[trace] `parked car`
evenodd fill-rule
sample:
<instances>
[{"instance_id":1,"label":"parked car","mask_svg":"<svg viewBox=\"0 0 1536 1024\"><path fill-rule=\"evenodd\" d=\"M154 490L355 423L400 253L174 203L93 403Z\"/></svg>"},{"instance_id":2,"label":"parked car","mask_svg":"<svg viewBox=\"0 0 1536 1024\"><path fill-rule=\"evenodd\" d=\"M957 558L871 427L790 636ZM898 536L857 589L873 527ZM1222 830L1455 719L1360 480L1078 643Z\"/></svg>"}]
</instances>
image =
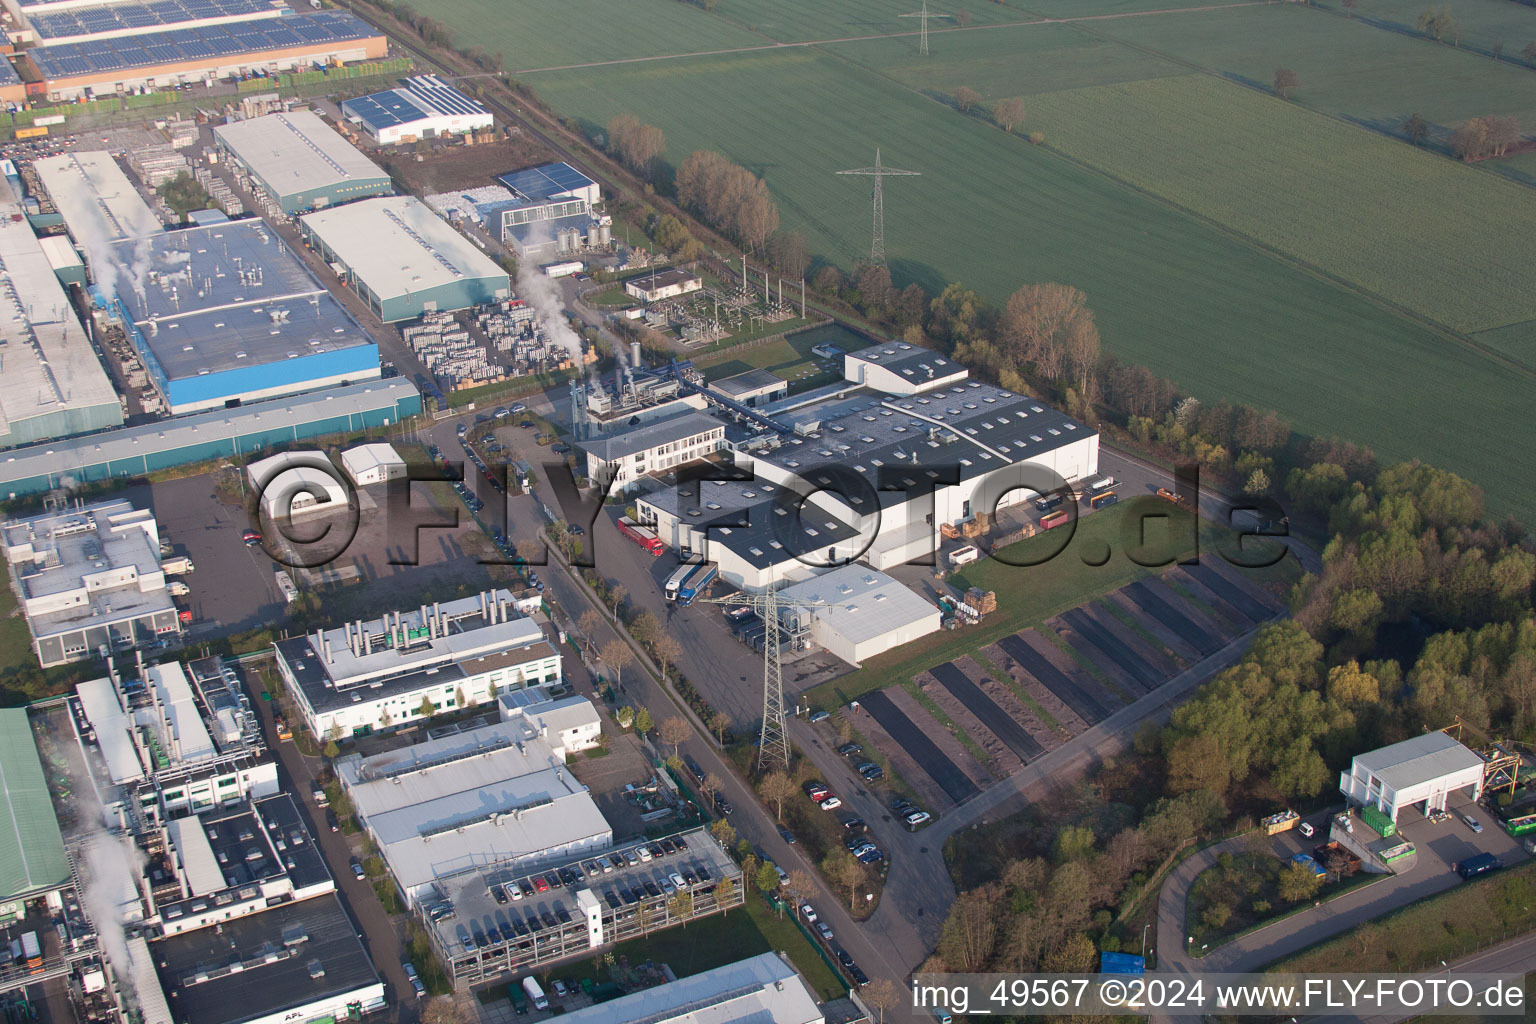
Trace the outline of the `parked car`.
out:
<instances>
[{"instance_id":1,"label":"parked car","mask_svg":"<svg viewBox=\"0 0 1536 1024\"><path fill-rule=\"evenodd\" d=\"M842 827L852 833L859 834L868 831L868 826L864 819L857 817L852 817L841 820Z\"/></svg>"},{"instance_id":2,"label":"parked car","mask_svg":"<svg viewBox=\"0 0 1536 1024\"><path fill-rule=\"evenodd\" d=\"M1310 824L1306 822L1301 822L1298 826L1298 830L1303 837L1310 838L1315 835L1315 828Z\"/></svg>"},{"instance_id":3,"label":"parked car","mask_svg":"<svg viewBox=\"0 0 1536 1024\"><path fill-rule=\"evenodd\" d=\"M340 831L340 822L338 817L333 810L327 809L326 814L326 820L330 831L335 832Z\"/></svg>"},{"instance_id":4,"label":"parked car","mask_svg":"<svg viewBox=\"0 0 1536 1024\"><path fill-rule=\"evenodd\" d=\"M833 951L840 964L846 968L854 965L851 955L844 949L838 947Z\"/></svg>"},{"instance_id":5,"label":"parked car","mask_svg":"<svg viewBox=\"0 0 1536 1024\"><path fill-rule=\"evenodd\" d=\"M356 858L352 858L349 865L354 874L355 878L360 881L365 880L366 876L361 862Z\"/></svg>"},{"instance_id":6,"label":"parked car","mask_svg":"<svg viewBox=\"0 0 1536 1024\"><path fill-rule=\"evenodd\" d=\"M1476 834L1481 834L1483 831L1483 826L1476 818L1469 814L1465 814L1462 816L1466 825Z\"/></svg>"},{"instance_id":7,"label":"parked car","mask_svg":"<svg viewBox=\"0 0 1536 1024\"><path fill-rule=\"evenodd\" d=\"M913 809L903 815L903 820L909 829L913 829L931 820L931 816L928 812L918 809Z\"/></svg>"},{"instance_id":8,"label":"parked car","mask_svg":"<svg viewBox=\"0 0 1536 1024\"><path fill-rule=\"evenodd\" d=\"M868 781L875 781L883 778L885 773L881 766L873 762L863 762L857 766L856 770L860 775Z\"/></svg>"},{"instance_id":9,"label":"parked car","mask_svg":"<svg viewBox=\"0 0 1536 1024\"><path fill-rule=\"evenodd\" d=\"M813 724L828 720L832 715L824 710L815 710L809 714L807 720Z\"/></svg>"},{"instance_id":10,"label":"parked car","mask_svg":"<svg viewBox=\"0 0 1536 1024\"><path fill-rule=\"evenodd\" d=\"M810 799L816 801L828 794L830 790L825 784L815 780L811 780L803 784L803 790Z\"/></svg>"},{"instance_id":11,"label":"parked car","mask_svg":"<svg viewBox=\"0 0 1536 1024\"><path fill-rule=\"evenodd\" d=\"M414 965L409 961L403 961L402 968L408 980L415 992L418 998L424 998L426 995L426 989L420 978Z\"/></svg>"},{"instance_id":12,"label":"parked car","mask_svg":"<svg viewBox=\"0 0 1536 1024\"><path fill-rule=\"evenodd\" d=\"M788 828L780 826L778 832L781 838L788 844L792 845L796 843L796 839L794 835Z\"/></svg>"},{"instance_id":13,"label":"parked car","mask_svg":"<svg viewBox=\"0 0 1536 1024\"><path fill-rule=\"evenodd\" d=\"M717 793L714 799L715 807L718 813L725 815L731 815L734 809L732 805L724 795Z\"/></svg>"},{"instance_id":14,"label":"parked car","mask_svg":"<svg viewBox=\"0 0 1536 1024\"><path fill-rule=\"evenodd\" d=\"M260 545L263 541L263 537L259 532L252 530L246 530L242 535L242 541L248 547L252 547Z\"/></svg>"},{"instance_id":15,"label":"parked car","mask_svg":"<svg viewBox=\"0 0 1536 1024\"><path fill-rule=\"evenodd\" d=\"M836 748L836 752L841 755L847 757L862 753L862 747L859 743L850 742L841 745Z\"/></svg>"},{"instance_id":16,"label":"parked car","mask_svg":"<svg viewBox=\"0 0 1536 1024\"><path fill-rule=\"evenodd\" d=\"M818 934L824 941L831 942L833 938L833 932L824 921L818 921L815 926Z\"/></svg>"},{"instance_id":17,"label":"parked car","mask_svg":"<svg viewBox=\"0 0 1536 1024\"><path fill-rule=\"evenodd\" d=\"M825 811L835 809L843 805L841 799L834 794L828 794L818 802L818 806Z\"/></svg>"},{"instance_id":18,"label":"parked car","mask_svg":"<svg viewBox=\"0 0 1536 1024\"><path fill-rule=\"evenodd\" d=\"M818 921L818 916L812 905L807 902L801 905L801 912L807 923L814 924Z\"/></svg>"}]
</instances>

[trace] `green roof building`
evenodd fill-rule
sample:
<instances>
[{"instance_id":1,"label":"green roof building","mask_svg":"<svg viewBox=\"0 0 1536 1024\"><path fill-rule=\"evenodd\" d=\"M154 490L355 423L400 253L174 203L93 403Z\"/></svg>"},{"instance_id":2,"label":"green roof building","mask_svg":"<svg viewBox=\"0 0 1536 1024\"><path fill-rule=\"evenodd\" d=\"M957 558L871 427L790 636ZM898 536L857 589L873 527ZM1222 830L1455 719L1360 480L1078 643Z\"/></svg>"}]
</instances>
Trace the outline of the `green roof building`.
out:
<instances>
[{"instance_id":1,"label":"green roof building","mask_svg":"<svg viewBox=\"0 0 1536 1024\"><path fill-rule=\"evenodd\" d=\"M0 922L20 917L24 901L62 886L70 879L70 868L42 766L24 708L0 709L0 878Z\"/></svg>"}]
</instances>

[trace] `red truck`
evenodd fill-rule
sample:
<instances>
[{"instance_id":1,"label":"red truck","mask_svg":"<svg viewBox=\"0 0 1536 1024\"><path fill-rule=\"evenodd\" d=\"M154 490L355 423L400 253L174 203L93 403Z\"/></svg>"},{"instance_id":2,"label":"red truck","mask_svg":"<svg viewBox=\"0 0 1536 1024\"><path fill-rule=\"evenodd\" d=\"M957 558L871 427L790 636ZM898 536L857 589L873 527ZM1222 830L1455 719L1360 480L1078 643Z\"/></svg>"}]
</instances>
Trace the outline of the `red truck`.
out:
<instances>
[{"instance_id":1,"label":"red truck","mask_svg":"<svg viewBox=\"0 0 1536 1024\"><path fill-rule=\"evenodd\" d=\"M658 556L663 553L664 545L653 529L641 525L626 516L618 520L618 529L625 536L646 550L653 556Z\"/></svg>"}]
</instances>

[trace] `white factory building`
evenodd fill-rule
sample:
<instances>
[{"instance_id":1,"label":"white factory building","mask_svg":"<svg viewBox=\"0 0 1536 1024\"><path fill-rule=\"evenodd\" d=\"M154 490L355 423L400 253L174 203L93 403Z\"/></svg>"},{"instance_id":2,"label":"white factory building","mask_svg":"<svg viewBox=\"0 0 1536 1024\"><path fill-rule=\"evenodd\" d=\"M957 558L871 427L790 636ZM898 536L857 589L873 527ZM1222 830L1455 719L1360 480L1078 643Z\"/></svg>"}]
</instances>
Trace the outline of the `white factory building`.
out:
<instances>
[{"instance_id":1,"label":"white factory building","mask_svg":"<svg viewBox=\"0 0 1536 1024\"><path fill-rule=\"evenodd\" d=\"M1340 774L1340 789L1351 805L1375 807L1396 822L1400 809L1416 805L1425 815L1445 809L1448 795L1463 790L1474 801L1482 795L1486 764L1482 757L1445 732L1435 731L1353 757L1350 769Z\"/></svg>"},{"instance_id":2,"label":"white factory building","mask_svg":"<svg viewBox=\"0 0 1536 1024\"><path fill-rule=\"evenodd\" d=\"M926 349L892 343L846 357L845 382L743 410L758 381L737 389L711 388L738 417L728 449L735 466L717 475L746 477L742 482L724 481L654 488L636 497L637 517L670 545L719 563L721 579L750 591L805 578L854 560L881 570L932 556L940 547L940 527L964 522L1097 474L1099 434L1038 400L969 379L965 369ZM635 430L632 442L620 436L581 444L593 471L615 472L623 486L633 487L641 475L677 465L681 458L657 466L650 445L671 438ZM692 414L701 422L725 422L717 414Z\"/></svg>"},{"instance_id":3,"label":"white factory building","mask_svg":"<svg viewBox=\"0 0 1536 1024\"><path fill-rule=\"evenodd\" d=\"M212 129L220 150L250 177L251 181L287 214L316 209L373 196L388 195L393 190L388 175L312 111L295 110L230 122Z\"/></svg>"},{"instance_id":4,"label":"white factory building","mask_svg":"<svg viewBox=\"0 0 1536 1024\"><path fill-rule=\"evenodd\" d=\"M338 777L355 806L359 822L378 847L408 905L431 897L434 882L491 866L522 867L569 859L612 846L612 831L587 790L565 769L564 756L539 729L536 715L520 714L496 724L450 734L365 758L354 755L336 762Z\"/></svg>"},{"instance_id":5,"label":"white factory building","mask_svg":"<svg viewBox=\"0 0 1536 1024\"><path fill-rule=\"evenodd\" d=\"M560 683L562 658L541 620L524 616L510 591L500 590L386 615L379 619L346 623L341 627L276 642L277 666L312 734L321 739L331 735L354 736L416 723L437 713L493 701L505 691Z\"/></svg>"},{"instance_id":6,"label":"white factory building","mask_svg":"<svg viewBox=\"0 0 1536 1024\"><path fill-rule=\"evenodd\" d=\"M108 151L73 152L36 160L33 166L74 240L86 248L88 257L97 252L104 243L157 233L165 229L163 224ZM103 280L102 268L92 267L96 280Z\"/></svg>"},{"instance_id":7,"label":"white factory building","mask_svg":"<svg viewBox=\"0 0 1536 1024\"><path fill-rule=\"evenodd\" d=\"M0 271L9 286L0 289L0 321L4 321L3 373L0 377L0 448L30 444L118 426L124 421L119 398L55 272L55 262L28 223L24 210L8 179L0 175Z\"/></svg>"},{"instance_id":8,"label":"white factory building","mask_svg":"<svg viewBox=\"0 0 1536 1024\"><path fill-rule=\"evenodd\" d=\"M121 500L67 508L5 523L0 531L13 589L32 637L34 650L43 668L91 658L104 651L112 654L180 638L179 615L170 595L161 562L158 527L152 514Z\"/></svg>"},{"instance_id":9,"label":"white factory building","mask_svg":"<svg viewBox=\"0 0 1536 1024\"><path fill-rule=\"evenodd\" d=\"M75 690L89 731L86 738L97 747L110 784L118 788L116 797L102 796L108 812L118 813L117 804L132 805L139 821L160 821L188 813L195 814L234 802L271 797L279 792L276 763L266 759L263 737L248 697L233 673L217 658L203 658L183 665L173 662L145 666L140 674L117 674L80 683Z\"/></svg>"},{"instance_id":10,"label":"white factory building","mask_svg":"<svg viewBox=\"0 0 1536 1024\"><path fill-rule=\"evenodd\" d=\"M941 617L939 608L887 574L853 563L780 590L782 600L796 608L792 613L809 622L810 637L832 654L857 667L864 660L938 630Z\"/></svg>"},{"instance_id":11,"label":"white factory building","mask_svg":"<svg viewBox=\"0 0 1536 1024\"><path fill-rule=\"evenodd\" d=\"M248 464L246 471L249 485L260 497L260 512L266 520L291 519L347 508L349 499L346 488L336 475L324 453L319 451L298 451L279 453Z\"/></svg>"},{"instance_id":12,"label":"white factory building","mask_svg":"<svg viewBox=\"0 0 1536 1024\"><path fill-rule=\"evenodd\" d=\"M629 295L647 303L651 303L688 294L703 289L702 279L698 275L679 269L668 269L632 278L625 282L625 290Z\"/></svg>"},{"instance_id":13,"label":"white factory building","mask_svg":"<svg viewBox=\"0 0 1536 1024\"><path fill-rule=\"evenodd\" d=\"M723 444L726 424L716 418L697 412L689 411L673 417L644 424L603 437L578 442L576 446L586 454L588 479L612 483L611 493L620 494L644 476L703 458L719 450Z\"/></svg>"},{"instance_id":14,"label":"white factory building","mask_svg":"<svg viewBox=\"0 0 1536 1024\"><path fill-rule=\"evenodd\" d=\"M813 992L791 964L777 953L769 952L570 1012L562 1016L562 1024L759 1024L824 1024L825 1015Z\"/></svg>"},{"instance_id":15,"label":"white factory building","mask_svg":"<svg viewBox=\"0 0 1536 1024\"><path fill-rule=\"evenodd\" d=\"M406 474L406 464L390 444L379 442L358 445L341 453L342 468L355 485L360 487L383 483L393 479L403 478Z\"/></svg>"},{"instance_id":16,"label":"white factory building","mask_svg":"<svg viewBox=\"0 0 1536 1024\"><path fill-rule=\"evenodd\" d=\"M468 133L492 127L493 115L482 103L467 96L435 75L423 75L405 79L398 88L345 101L341 107L343 115L381 145L387 145Z\"/></svg>"}]
</instances>

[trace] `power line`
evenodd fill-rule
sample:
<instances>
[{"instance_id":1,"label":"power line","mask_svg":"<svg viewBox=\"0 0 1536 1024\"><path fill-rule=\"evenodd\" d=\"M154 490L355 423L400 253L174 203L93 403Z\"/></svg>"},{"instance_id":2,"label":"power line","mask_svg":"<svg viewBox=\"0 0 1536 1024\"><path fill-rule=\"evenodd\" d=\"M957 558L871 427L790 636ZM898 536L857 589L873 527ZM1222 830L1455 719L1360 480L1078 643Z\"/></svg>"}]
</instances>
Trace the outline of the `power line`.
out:
<instances>
[{"instance_id":1,"label":"power line","mask_svg":"<svg viewBox=\"0 0 1536 1024\"><path fill-rule=\"evenodd\" d=\"M883 166L880 150L877 146L875 165L868 167L838 171L838 175L849 175L870 176L874 177L873 196L873 225L872 229L871 262L877 264L884 264L886 260L883 221L883 177L888 176L920 176L920 172L896 169Z\"/></svg>"},{"instance_id":2,"label":"power line","mask_svg":"<svg viewBox=\"0 0 1536 1024\"><path fill-rule=\"evenodd\" d=\"M929 55L928 21L935 18L946 18L950 15L929 12L927 6L927 0L923 0L923 6L920 12L899 15L899 17L921 19L920 40L919 53L924 56Z\"/></svg>"}]
</instances>

